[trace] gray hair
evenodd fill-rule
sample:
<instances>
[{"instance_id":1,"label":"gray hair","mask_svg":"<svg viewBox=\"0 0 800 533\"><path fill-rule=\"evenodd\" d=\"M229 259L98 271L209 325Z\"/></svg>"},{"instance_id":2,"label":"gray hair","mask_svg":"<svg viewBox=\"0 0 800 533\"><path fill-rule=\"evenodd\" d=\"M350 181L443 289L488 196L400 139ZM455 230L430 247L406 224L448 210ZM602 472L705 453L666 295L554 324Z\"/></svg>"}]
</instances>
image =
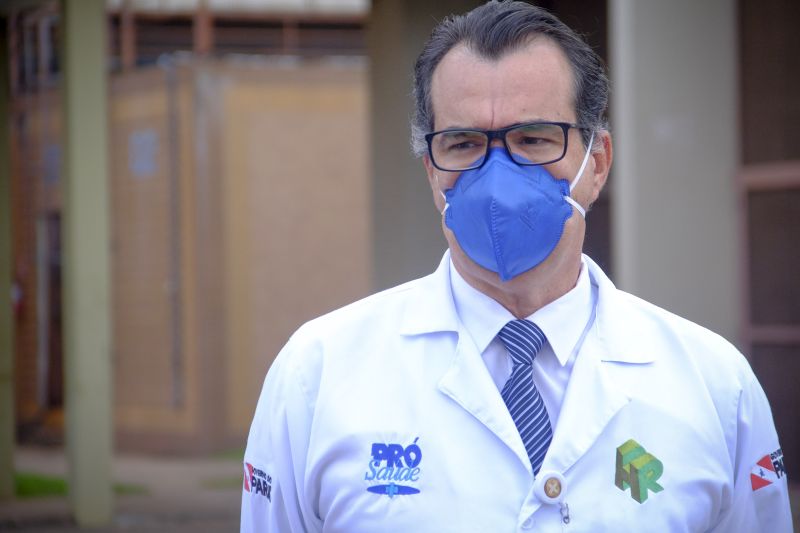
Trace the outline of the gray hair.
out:
<instances>
[{"instance_id":1,"label":"gray hair","mask_svg":"<svg viewBox=\"0 0 800 533\"><path fill-rule=\"evenodd\" d=\"M520 1L493 0L462 15L452 15L446 18L434 28L415 64L413 93L415 108L411 123L411 145L413 153L418 157L423 155L428 148L423 136L434 129L434 116L431 99L431 87L434 70L449 50L463 42L476 54L490 60L495 60L528 44L533 36L546 36L558 44L572 66L577 123L590 129L582 131L584 145L588 144L591 134L607 129L607 123L605 115L608 103L609 83L602 60L579 35L546 10Z\"/></svg>"}]
</instances>

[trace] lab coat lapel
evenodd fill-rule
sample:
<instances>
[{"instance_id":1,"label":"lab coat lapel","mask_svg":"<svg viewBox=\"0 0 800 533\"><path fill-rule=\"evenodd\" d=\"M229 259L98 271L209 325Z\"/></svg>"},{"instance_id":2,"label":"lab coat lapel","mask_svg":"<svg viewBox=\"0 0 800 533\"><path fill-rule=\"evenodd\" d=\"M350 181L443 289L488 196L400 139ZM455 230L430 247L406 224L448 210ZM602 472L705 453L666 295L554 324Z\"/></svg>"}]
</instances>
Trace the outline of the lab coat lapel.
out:
<instances>
[{"instance_id":1,"label":"lab coat lapel","mask_svg":"<svg viewBox=\"0 0 800 533\"><path fill-rule=\"evenodd\" d=\"M439 390L448 396L490 430L513 451L532 475L530 461L514 422L509 413L495 384L491 378L485 364L472 339L462 328L459 332L459 339L452 363L439 382Z\"/></svg>"},{"instance_id":2,"label":"lab coat lapel","mask_svg":"<svg viewBox=\"0 0 800 533\"><path fill-rule=\"evenodd\" d=\"M461 326L453 300L449 272L450 255L448 250L444 256L436 272L418 282L409 296L400 326L401 333L408 336L451 331L458 333L458 341L453 354L436 354L442 356L452 355L451 363L438 382L438 389L490 430L514 452L532 475L530 462L516 427L500 395L472 338Z\"/></svg>"},{"instance_id":3,"label":"lab coat lapel","mask_svg":"<svg viewBox=\"0 0 800 533\"><path fill-rule=\"evenodd\" d=\"M542 468L565 472L593 445L616 414L630 402L621 383L612 382L611 369L613 364L648 364L654 361L654 353L639 341L636 332L640 329L632 320L637 315L631 307L626 295L617 289L596 264L585 255L592 281L599 287L595 319L578 354L567 388L551 446Z\"/></svg>"},{"instance_id":4,"label":"lab coat lapel","mask_svg":"<svg viewBox=\"0 0 800 533\"><path fill-rule=\"evenodd\" d=\"M621 390L619 386L612 383L602 360L602 345L590 337L597 334L589 334L575 363L565 395L558 421L551 444L541 470L553 470L565 473L580 457L586 453L602 433L611 420L630 400Z\"/></svg>"}]
</instances>

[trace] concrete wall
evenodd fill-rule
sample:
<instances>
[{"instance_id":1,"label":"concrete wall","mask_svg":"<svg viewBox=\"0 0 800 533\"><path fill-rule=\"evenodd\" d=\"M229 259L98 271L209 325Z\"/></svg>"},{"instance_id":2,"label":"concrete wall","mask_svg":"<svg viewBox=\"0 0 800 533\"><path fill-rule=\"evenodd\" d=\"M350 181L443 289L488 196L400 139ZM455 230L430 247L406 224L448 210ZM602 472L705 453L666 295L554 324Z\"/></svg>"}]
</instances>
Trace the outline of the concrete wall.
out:
<instances>
[{"instance_id":1,"label":"concrete wall","mask_svg":"<svg viewBox=\"0 0 800 533\"><path fill-rule=\"evenodd\" d=\"M412 111L411 89L413 64L435 23L448 14L467 11L481 2L470 0L445 0L434 2L419 0L374 0L368 26L368 41L371 65L370 74L372 160L371 164L372 192L372 228L374 272L373 288L381 289L430 273L436 266L446 246L440 225L441 218L434 205L422 162L411 155L409 144L409 121Z\"/></svg>"},{"instance_id":2,"label":"concrete wall","mask_svg":"<svg viewBox=\"0 0 800 533\"><path fill-rule=\"evenodd\" d=\"M69 462L69 497L76 522L81 527L106 525L111 521L113 502L111 471L112 463L112 357L110 283L110 229L108 159L108 132L106 58L106 27L105 6L102 0L62 2L63 73L62 92L64 124L64 260L63 265L64 373L67 458Z\"/></svg>"},{"instance_id":3,"label":"concrete wall","mask_svg":"<svg viewBox=\"0 0 800 533\"><path fill-rule=\"evenodd\" d=\"M740 302L735 175L738 165L736 4L733 0L656 2L611 0L609 5L612 93L612 125L616 149L613 169L612 238L616 281L622 288L714 330L732 340L736 339Z\"/></svg>"}]
</instances>

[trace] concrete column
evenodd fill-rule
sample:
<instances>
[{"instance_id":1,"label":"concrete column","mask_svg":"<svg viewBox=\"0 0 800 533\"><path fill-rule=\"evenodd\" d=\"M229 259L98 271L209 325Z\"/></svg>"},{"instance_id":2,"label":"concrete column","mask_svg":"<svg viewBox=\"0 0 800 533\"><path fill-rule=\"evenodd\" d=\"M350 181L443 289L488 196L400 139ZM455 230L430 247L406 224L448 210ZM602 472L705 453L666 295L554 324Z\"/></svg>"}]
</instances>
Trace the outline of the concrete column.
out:
<instances>
[{"instance_id":1,"label":"concrete column","mask_svg":"<svg viewBox=\"0 0 800 533\"><path fill-rule=\"evenodd\" d=\"M8 53L7 19L0 16L0 500L12 497L14 493L14 475L13 452L15 441L14 400L14 345L13 336L14 332L11 300L12 260L11 210L10 169L9 106L10 100L8 72L9 68Z\"/></svg>"},{"instance_id":2,"label":"concrete column","mask_svg":"<svg viewBox=\"0 0 800 533\"><path fill-rule=\"evenodd\" d=\"M111 459L112 455L112 417L109 279L109 205L106 46L105 0L66 0L62 2L63 51L64 165L64 293L66 424L67 453L70 467L69 480L70 499L75 518L80 526L100 526L109 523L112 515Z\"/></svg>"},{"instance_id":3,"label":"concrete column","mask_svg":"<svg viewBox=\"0 0 800 533\"><path fill-rule=\"evenodd\" d=\"M732 0L658 2L634 0L609 0L610 69L612 81L612 127L616 146L612 180L612 241L616 281L620 287L735 340L740 301L735 176L738 166L736 1Z\"/></svg>"},{"instance_id":4,"label":"concrete column","mask_svg":"<svg viewBox=\"0 0 800 533\"><path fill-rule=\"evenodd\" d=\"M432 272L446 247L440 224L440 216L435 208L422 162L411 155L409 144L409 121L412 111L411 89L413 64L435 23L450 13L467 11L481 2L474 0L443 0L435 2L424 0L373 0L370 16L368 42L370 57L372 168L374 289L382 289Z\"/></svg>"}]
</instances>

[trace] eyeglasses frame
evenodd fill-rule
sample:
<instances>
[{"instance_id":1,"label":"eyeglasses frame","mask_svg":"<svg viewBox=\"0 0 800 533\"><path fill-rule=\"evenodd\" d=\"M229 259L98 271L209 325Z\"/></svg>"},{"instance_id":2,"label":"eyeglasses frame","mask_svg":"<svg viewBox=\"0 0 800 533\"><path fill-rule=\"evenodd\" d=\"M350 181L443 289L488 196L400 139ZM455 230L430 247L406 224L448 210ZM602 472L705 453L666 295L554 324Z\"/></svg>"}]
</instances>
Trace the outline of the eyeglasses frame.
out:
<instances>
[{"instance_id":1,"label":"eyeglasses frame","mask_svg":"<svg viewBox=\"0 0 800 533\"><path fill-rule=\"evenodd\" d=\"M477 128L451 128L432 132L424 135L428 148L428 154L433 165L436 169L446 172L462 172L481 168L487 161L493 140L500 139L503 141L503 145L510 159L520 166L539 166L554 163L564 158L568 149L569 137L568 133L570 129L587 130L588 127L574 123L551 121L534 121L532 122L521 123L495 130L489 130ZM562 154L558 157L549 161L537 163L524 163L516 161L512 153L507 144L506 135L509 131L526 126L533 126L535 125L553 125L558 126L562 129L564 136L564 148ZM450 132L472 132L485 134L488 138L486 150L481 163L478 165L456 170L448 169L441 167L437 164L433 155L432 138L438 134L447 133Z\"/></svg>"}]
</instances>

